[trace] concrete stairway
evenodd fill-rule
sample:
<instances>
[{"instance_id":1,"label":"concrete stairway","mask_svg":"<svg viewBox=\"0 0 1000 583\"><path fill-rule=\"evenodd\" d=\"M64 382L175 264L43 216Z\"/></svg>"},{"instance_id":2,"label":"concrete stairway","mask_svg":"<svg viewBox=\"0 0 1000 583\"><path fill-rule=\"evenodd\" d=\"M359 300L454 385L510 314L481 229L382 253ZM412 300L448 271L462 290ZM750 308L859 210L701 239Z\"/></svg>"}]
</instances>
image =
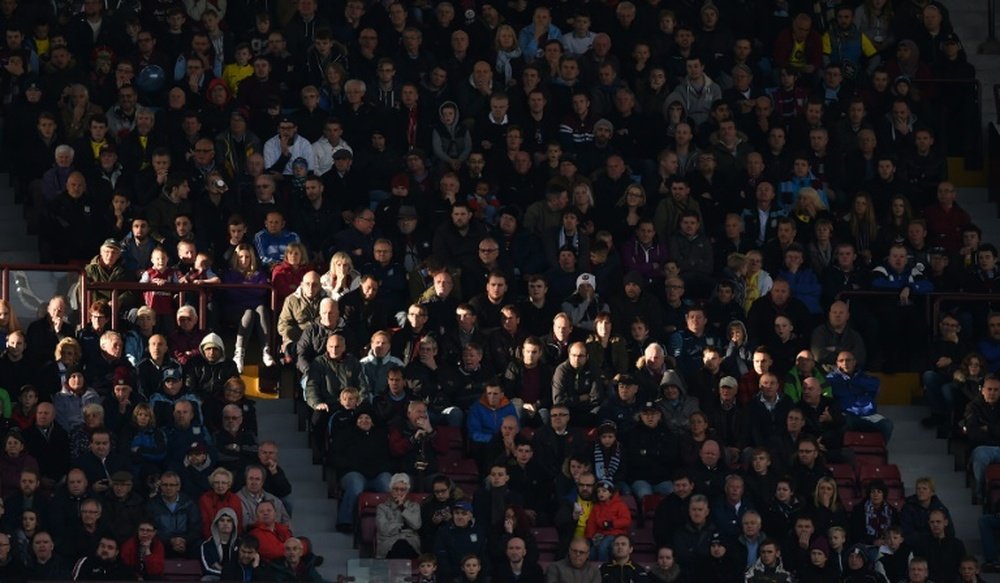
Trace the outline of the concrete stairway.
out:
<instances>
[{"instance_id":1,"label":"concrete stairway","mask_svg":"<svg viewBox=\"0 0 1000 583\"><path fill-rule=\"evenodd\" d=\"M1000 243L1000 218L996 204L990 201L988 189L984 187L958 187L958 204L970 214L974 223L982 229L984 242L996 244Z\"/></svg>"},{"instance_id":2,"label":"concrete stairway","mask_svg":"<svg viewBox=\"0 0 1000 583\"><path fill-rule=\"evenodd\" d=\"M26 222L23 217L23 207L14 201L14 190L9 185L9 175L0 173L0 219L0 263L27 262L38 262L38 251L37 238L32 235L28 235Z\"/></svg>"},{"instance_id":3,"label":"concrete stairway","mask_svg":"<svg viewBox=\"0 0 1000 583\"><path fill-rule=\"evenodd\" d=\"M326 581L335 581L338 575L346 574L347 560L358 557L350 536L335 532L337 502L328 498L326 484L322 478L321 467L312 464L312 452L308 446L306 434L298 431L297 419L290 399L256 401L260 440L275 440L279 445L279 462L292 484L293 519L292 524L294 534L310 537L317 554L324 556L324 563L319 570Z\"/></svg>"}]
</instances>

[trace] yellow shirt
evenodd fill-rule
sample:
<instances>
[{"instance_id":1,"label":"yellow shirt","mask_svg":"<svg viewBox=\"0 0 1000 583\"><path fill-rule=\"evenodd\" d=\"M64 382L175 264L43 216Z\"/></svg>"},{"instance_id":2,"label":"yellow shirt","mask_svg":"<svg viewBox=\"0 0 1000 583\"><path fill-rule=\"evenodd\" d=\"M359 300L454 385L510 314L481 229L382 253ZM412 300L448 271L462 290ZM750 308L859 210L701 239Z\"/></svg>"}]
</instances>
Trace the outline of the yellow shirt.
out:
<instances>
[{"instance_id":1,"label":"yellow shirt","mask_svg":"<svg viewBox=\"0 0 1000 583\"><path fill-rule=\"evenodd\" d=\"M253 74L253 69L252 65L241 65L234 63L225 66L222 73L222 77L230 89L231 93L236 96L238 92L238 84L243 80L247 78Z\"/></svg>"},{"instance_id":2,"label":"yellow shirt","mask_svg":"<svg viewBox=\"0 0 1000 583\"><path fill-rule=\"evenodd\" d=\"M590 513L593 507L593 502L589 501L583 500L578 497L576 503L580 505L582 512L578 520L574 534L574 536L579 537L584 536L587 521Z\"/></svg>"}]
</instances>

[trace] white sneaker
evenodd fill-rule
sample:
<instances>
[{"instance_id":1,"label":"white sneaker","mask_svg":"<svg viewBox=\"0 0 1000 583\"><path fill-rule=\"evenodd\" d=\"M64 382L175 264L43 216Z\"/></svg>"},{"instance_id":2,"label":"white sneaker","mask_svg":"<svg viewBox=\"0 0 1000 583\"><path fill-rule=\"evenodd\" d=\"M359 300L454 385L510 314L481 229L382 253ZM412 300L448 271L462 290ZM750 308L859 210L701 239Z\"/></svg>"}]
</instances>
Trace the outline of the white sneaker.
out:
<instances>
[{"instance_id":1,"label":"white sneaker","mask_svg":"<svg viewBox=\"0 0 1000 583\"><path fill-rule=\"evenodd\" d=\"M244 367L244 353L242 349L236 349L233 356L233 360L239 373L242 374Z\"/></svg>"},{"instance_id":2,"label":"white sneaker","mask_svg":"<svg viewBox=\"0 0 1000 583\"><path fill-rule=\"evenodd\" d=\"M265 345L262 352L262 364L266 367L271 367L275 365L275 361L270 352L269 346Z\"/></svg>"}]
</instances>

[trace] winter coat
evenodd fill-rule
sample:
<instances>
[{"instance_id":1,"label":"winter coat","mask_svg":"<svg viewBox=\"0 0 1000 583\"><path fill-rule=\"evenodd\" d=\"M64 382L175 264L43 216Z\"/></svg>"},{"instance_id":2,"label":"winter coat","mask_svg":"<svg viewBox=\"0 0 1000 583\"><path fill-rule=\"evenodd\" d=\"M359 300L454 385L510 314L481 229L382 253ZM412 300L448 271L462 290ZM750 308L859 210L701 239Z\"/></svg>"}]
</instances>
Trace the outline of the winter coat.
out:
<instances>
[{"instance_id":1,"label":"winter coat","mask_svg":"<svg viewBox=\"0 0 1000 583\"><path fill-rule=\"evenodd\" d=\"M205 492L199 497L198 502L202 528L201 530L202 538L209 538L213 535L216 528L216 523L222 512L227 509L233 512L233 517L238 532L242 532L242 503L238 495L230 490L220 497L213 489Z\"/></svg>"},{"instance_id":2,"label":"winter coat","mask_svg":"<svg viewBox=\"0 0 1000 583\"><path fill-rule=\"evenodd\" d=\"M485 395L469 408L467 421L468 435L470 440L477 443L488 443L493 437L499 433L501 423L505 417L510 416L517 417L516 409L509 399L503 397L496 408L492 408L487 404Z\"/></svg>"},{"instance_id":3,"label":"winter coat","mask_svg":"<svg viewBox=\"0 0 1000 583\"><path fill-rule=\"evenodd\" d=\"M238 539L237 534L242 531L239 527L239 511L227 506L218 509L212 518L204 522L211 524L208 530L210 534L206 538L200 547L200 555L202 574L206 576L221 576L223 566L227 563L226 556L231 560L238 556ZM227 516L233 520L236 525L236 529L227 543L222 543L218 527L218 521L222 516ZM207 494L215 494L211 492Z\"/></svg>"},{"instance_id":4,"label":"winter coat","mask_svg":"<svg viewBox=\"0 0 1000 583\"><path fill-rule=\"evenodd\" d=\"M410 500L405 500L401 507L390 499L376 507L376 530L375 553L376 558L385 558L390 549L400 540L405 540L416 552L421 548L419 533L421 525L421 511L420 506L417 502Z\"/></svg>"},{"instance_id":5,"label":"winter coat","mask_svg":"<svg viewBox=\"0 0 1000 583\"><path fill-rule=\"evenodd\" d=\"M240 376L235 363L227 358L225 351L225 346L220 335L213 333L208 333L199 344L200 355L193 358L184 366L185 387L202 401L217 393L221 393L223 387L230 378ZM208 343L220 347L221 354L218 360L213 362L208 360L205 356L205 347Z\"/></svg>"},{"instance_id":6,"label":"winter coat","mask_svg":"<svg viewBox=\"0 0 1000 583\"><path fill-rule=\"evenodd\" d=\"M615 492L607 502L595 502L587 519L585 530L585 537L592 540L596 534L600 534L604 536L613 536L621 534L628 534L632 523L631 513L619 493Z\"/></svg>"}]
</instances>

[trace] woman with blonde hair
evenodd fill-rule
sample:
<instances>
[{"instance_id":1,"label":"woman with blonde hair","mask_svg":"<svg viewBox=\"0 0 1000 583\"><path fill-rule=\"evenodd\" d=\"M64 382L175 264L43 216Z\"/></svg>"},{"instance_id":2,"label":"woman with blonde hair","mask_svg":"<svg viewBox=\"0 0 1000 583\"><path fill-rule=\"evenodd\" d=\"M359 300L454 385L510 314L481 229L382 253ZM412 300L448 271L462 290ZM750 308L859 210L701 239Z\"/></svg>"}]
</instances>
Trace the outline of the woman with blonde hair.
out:
<instances>
[{"instance_id":1,"label":"woman with blonde hair","mask_svg":"<svg viewBox=\"0 0 1000 583\"><path fill-rule=\"evenodd\" d=\"M37 387L41 396L46 400L60 391L67 380L70 371L82 363L82 347L76 339L71 337L65 337L58 341L53 354L54 360L50 361L41 368Z\"/></svg>"},{"instance_id":2,"label":"woman with blonde hair","mask_svg":"<svg viewBox=\"0 0 1000 583\"><path fill-rule=\"evenodd\" d=\"M509 24L502 24L496 29L494 48L495 53L494 66L495 73L503 78L504 87L516 84L521 75L521 71L524 69L525 63L515 30Z\"/></svg>"},{"instance_id":3,"label":"woman with blonde hair","mask_svg":"<svg viewBox=\"0 0 1000 583\"><path fill-rule=\"evenodd\" d=\"M22 330L20 323L8 300L0 299L0 346L5 346L7 335L12 332Z\"/></svg>"},{"instance_id":4,"label":"woman with blonde hair","mask_svg":"<svg viewBox=\"0 0 1000 583\"><path fill-rule=\"evenodd\" d=\"M345 294L358 288L361 283L361 274L354 269L352 257L344 252L337 252L331 257L328 271L321 276L320 282L322 287L329 297L335 300L339 300Z\"/></svg>"},{"instance_id":5,"label":"woman with blonde hair","mask_svg":"<svg viewBox=\"0 0 1000 583\"><path fill-rule=\"evenodd\" d=\"M791 217L796 223L796 240L804 245L811 243L814 235L814 224L818 219L827 217L829 213L818 192L814 188L806 187L801 189L791 211Z\"/></svg>"},{"instance_id":6,"label":"woman with blonde hair","mask_svg":"<svg viewBox=\"0 0 1000 583\"><path fill-rule=\"evenodd\" d=\"M646 192L643 186L639 184L631 184L625 188L622 195L616 204L614 220L614 239L619 240L627 240L633 233L639 222L645 218L652 218L652 209L648 203Z\"/></svg>"},{"instance_id":7,"label":"woman with blonde hair","mask_svg":"<svg viewBox=\"0 0 1000 583\"><path fill-rule=\"evenodd\" d=\"M308 249L301 243L296 242L288 245L285 251L283 260L274 266L271 273L271 280L276 298L276 306L283 306L284 300L296 290L307 272L311 270L312 266L310 262Z\"/></svg>"}]
</instances>

